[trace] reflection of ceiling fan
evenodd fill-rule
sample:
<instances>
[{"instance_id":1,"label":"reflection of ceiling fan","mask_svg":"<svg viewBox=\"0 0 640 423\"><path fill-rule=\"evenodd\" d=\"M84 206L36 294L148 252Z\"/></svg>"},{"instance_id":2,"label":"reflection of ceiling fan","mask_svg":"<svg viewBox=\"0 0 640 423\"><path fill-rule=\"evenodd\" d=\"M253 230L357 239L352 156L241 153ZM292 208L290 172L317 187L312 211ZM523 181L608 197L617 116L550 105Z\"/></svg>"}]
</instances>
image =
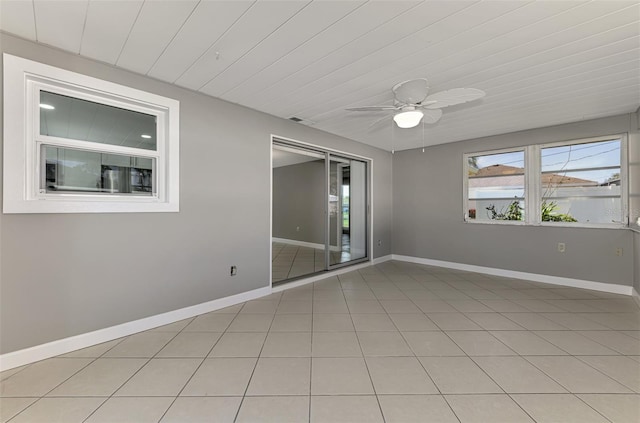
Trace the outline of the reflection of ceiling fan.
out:
<instances>
[{"instance_id":1,"label":"reflection of ceiling fan","mask_svg":"<svg viewBox=\"0 0 640 423\"><path fill-rule=\"evenodd\" d=\"M350 108L345 110L370 112L383 111L391 111L396 112L392 118L400 128L411 128L417 126L423 118L425 123L434 124L442 117L442 108L468 102L479 99L485 96L485 92L479 89L467 88L456 88L427 95L429 90L428 81L423 78L405 81L397 84L392 88L394 95L394 104L386 106L374 106Z\"/></svg>"}]
</instances>

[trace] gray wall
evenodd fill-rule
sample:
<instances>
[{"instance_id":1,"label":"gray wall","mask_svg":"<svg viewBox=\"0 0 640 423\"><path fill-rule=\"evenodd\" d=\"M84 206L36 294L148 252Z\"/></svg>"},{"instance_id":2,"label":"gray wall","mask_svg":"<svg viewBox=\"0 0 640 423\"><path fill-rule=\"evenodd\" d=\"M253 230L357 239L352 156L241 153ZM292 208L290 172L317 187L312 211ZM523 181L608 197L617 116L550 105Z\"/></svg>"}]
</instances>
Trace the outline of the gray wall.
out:
<instances>
[{"instance_id":1,"label":"gray wall","mask_svg":"<svg viewBox=\"0 0 640 423\"><path fill-rule=\"evenodd\" d=\"M634 240L635 256L634 260L635 268L634 266L635 277L633 285L637 293L640 293L640 232L634 232Z\"/></svg>"},{"instance_id":2,"label":"gray wall","mask_svg":"<svg viewBox=\"0 0 640 423\"><path fill-rule=\"evenodd\" d=\"M374 245L373 258L391 254L392 197L391 192L391 153L222 101L35 43L0 34L0 45L3 52L180 100L181 110L181 196L180 213L131 214L43 214L0 215L0 353L5 353L267 286L269 281L270 241L270 134L277 135L372 158L375 164L373 175L374 197L374 240L382 240L382 246ZM238 276L229 277L230 265L238 266Z\"/></svg>"},{"instance_id":3,"label":"gray wall","mask_svg":"<svg viewBox=\"0 0 640 423\"><path fill-rule=\"evenodd\" d=\"M324 229L326 225L324 221L325 203L325 162L323 160L273 168L273 237L307 242L324 245L325 241Z\"/></svg>"},{"instance_id":4,"label":"gray wall","mask_svg":"<svg viewBox=\"0 0 640 423\"><path fill-rule=\"evenodd\" d=\"M603 229L514 226L463 223L463 154L510 147L627 132L631 132L630 142L638 144L638 130L630 114L613 117L428 147L424 153L419 150L396 152L393 159L394 232L393 249L395 254L526 272L631 286L633 279L633 237L631 231L624 229ZM566 242L566 252L562 254L557 252L557 242ZM621 246L626 253L621 257L617 257L614 250ZM640 179L637 169L632 178Z\"/></svg>"}]
</instances>

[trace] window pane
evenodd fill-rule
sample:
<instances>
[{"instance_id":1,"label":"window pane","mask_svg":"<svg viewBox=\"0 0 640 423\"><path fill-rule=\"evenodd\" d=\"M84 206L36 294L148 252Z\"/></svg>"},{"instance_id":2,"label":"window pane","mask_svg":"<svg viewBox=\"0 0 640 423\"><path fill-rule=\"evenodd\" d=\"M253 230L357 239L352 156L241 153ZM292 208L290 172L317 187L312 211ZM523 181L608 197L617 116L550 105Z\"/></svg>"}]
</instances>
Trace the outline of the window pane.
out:
<instances>
[{"instance_id":1,"label":"window pane","mask_svg":"<svg viewBox=\"0 0 640 423\"><path fill-rule=\"evenodd\" d=\"M44 135L113 145L117 145L152 150L156 150L157 146L156 121L156 116L146 114L44 91L40 91L40 134Z\"/></svg>"},{"instance_id":2,"label":"window pane","mask_svg":"<svg viewBox=\"0 0 640 423\"><path fill-rule=\"evenodd\" d=\"M524 220L524 198L525 194L524 179L524 150L515 152L486 155L469 156L467 164L468 186L468 219L481 221L498 220Z\"/></svg>"},{"instance_id":3,"label":"window pane","mask_svg":"<svg viewBox=\"0 0 640 423\"><path fill-rule=\"evenodd\" d=\"M587 143L575 144L541 149L541 158L542 172L555 172L569 170L606 167L612 166L619 167L621 156L620 152L621 142L619 139Z\"/></svg>"},{"instance_id":4,"label":"window pane","mask_svg":"<svg viewBox=\"0 0 640 423\"><path fill-rule=\"evenodd\" d=\"M128 193L138 195L151 196L153 192L153 173L154 159L86 151L48 146L42 146L42 160L44 168L41 186L47 193L62 192L89 193Z\"/></svg>"},{"instance_id":5,"label":"window pane","mask_svg":"<svg viewBox=\"0 0 640 423\"><path fill-rule=\"evenodd\" d=\"M621 140L609 140L597 142L576 144L541 149L542 174L540 176L542 199L542 222L612 223L622 223L621 176Z\"/></svg>"}]
</instances>

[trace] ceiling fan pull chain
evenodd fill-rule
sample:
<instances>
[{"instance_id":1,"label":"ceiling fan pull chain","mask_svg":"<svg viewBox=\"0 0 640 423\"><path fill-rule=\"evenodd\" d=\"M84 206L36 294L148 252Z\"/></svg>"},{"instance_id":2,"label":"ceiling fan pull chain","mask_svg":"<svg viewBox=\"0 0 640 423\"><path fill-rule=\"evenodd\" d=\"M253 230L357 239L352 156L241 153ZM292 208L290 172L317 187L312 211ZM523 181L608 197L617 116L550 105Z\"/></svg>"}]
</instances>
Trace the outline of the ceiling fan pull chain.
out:
<instances>
[{"instance_id":1,"label":"ceiling fan pull chain","mask_svg":"<svg viewBox=\"0 0 640 423\"><path fill-rule=\"evenodd\" d=\"M423 118L422 123L422 151L424 154L425 150L425 123Z\"/></svg>"}]
</instances>

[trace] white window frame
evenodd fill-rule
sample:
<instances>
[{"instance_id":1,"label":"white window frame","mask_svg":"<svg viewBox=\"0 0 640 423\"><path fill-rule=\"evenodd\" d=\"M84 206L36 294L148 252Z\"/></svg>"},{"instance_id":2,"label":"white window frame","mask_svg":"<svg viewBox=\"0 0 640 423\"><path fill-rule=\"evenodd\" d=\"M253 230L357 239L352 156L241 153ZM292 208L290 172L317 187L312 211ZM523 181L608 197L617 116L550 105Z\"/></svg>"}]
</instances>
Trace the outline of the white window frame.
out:
<instances>
[{"instance_id":1,"label":"white window frame","mask_svg":"<svg viewBox=\"0 0 640 423\"><path fill-rule=\"evenodd\" d=\"M463 154L463 218L465 223L484 224L519 225L554 227L603 228L629 228L628 173L628 133L568 140L557 142L495 150L472 152ZM543 148L547 148L604 141L620 139L621 156L620 161L621 205L622 213L620 222L608 223L562 222L543 222L541 214L542 197L541 174L541 152ZM525 150L525 217L524 221L473 220L468 218L468 185L469 181L467 168L469 157L513 152Z\"/></svg>"},{"instance_id":2,"label":"white window frame","mask_svg":"<svg viewBox=\"0 0 640 423\"><path fill-rule=\"evenodd\" d=\"M172 99L14 56L5 53L3 57L4 67L4 106L3 213L99 213L122 212L179 212L179 101ZM156 116L156 150L151 150L41 135L40 130L40 91L44 91ZM41 188L41 149L43 145L110 154L118 154L153 159L153 195L69 192L47 192Z\"/></svg>"},{"instance_id":3,"label":"white window frame","mask_svg":"<svg viewBox=\"0 0 640 423\"><path fill-rule=\"evenodd\" d=\"M529 212L529 192L527 183L528 173L527 171L529 154L526 147L515 147L503 149L492 150L463 154L463 220L468 223L473 223L497 225L517 225L521 226L527 224L526 220ZM468 189L469 185L468 168L468 159L471 157L508 153L523 152L524 156L525 169L524 174L525 181L524 188L525 214L525 220L484 220L470 219L468 215L469 209L469 202ZM476 216L478 212L476 209Z\"/></svg>"}]
</instances>

